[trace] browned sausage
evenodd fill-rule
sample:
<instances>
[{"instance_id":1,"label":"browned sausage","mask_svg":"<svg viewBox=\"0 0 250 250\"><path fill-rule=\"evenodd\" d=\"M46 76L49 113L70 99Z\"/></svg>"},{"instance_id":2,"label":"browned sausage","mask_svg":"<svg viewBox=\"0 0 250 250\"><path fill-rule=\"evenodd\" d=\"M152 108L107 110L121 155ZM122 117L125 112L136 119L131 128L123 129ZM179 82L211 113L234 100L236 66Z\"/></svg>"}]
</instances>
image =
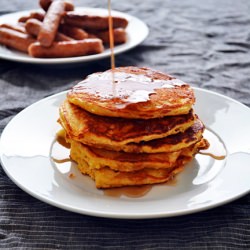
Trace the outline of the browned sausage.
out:
<instances>
[{"instance_id":1,"label":"browned sausage","mask_svg":"<svg viewBox=\"0 0 250 250\"><path fill-rule=\"evenodd\" d=\"M25 24L25 28L28 34L32 35L36 37L37 37L42 26L42 22L36 19L29 19ZM57 32L55 39L57 41L68 41L73 40L73 39L59 32Z\"/></svg>"},{"instance_id":2,"label":"browned sausage","mask_svg":"<svg viewBox=\"0 0 250 250\"><path fill-rule=\"evenodd\" d=\"M51 4L44 18L43 23L43 24L40 30L37 38L41 45L47 47L51 46L55 38L62 16L65 10L65 5L64 1L56 0L51 3Z\"/></svg>"},{"instance_id":3,"label":"browned sausage","mask_svg":"<svg viewBox=\"0 0 250 250\"><path fill-rule=\"evenodd\" d=\"M28 34L32 35L36 37L37 37L41 28L42 24L42 22L36 19L32 19L32 18L28 20L27 21L25 24L25 28Z\"/></svg>"},{"instance_id":4,"label":"browned sausage","mask_svg":"<svg viewBox=\"0 0 250 250\"><path fill-rule=\"evenodd\" d=\"M45 14L40 12L31 12L30 14L30 18L32 18L36 19L40 21L43 21L45 16Z\"/></svg>"},{"instance_id":5,"label":"browned sausage","mask_svg":"<svg viewBox=\"0 0 250 250\"><path fill-rule=\"evenodd\" d=\"M60 31L70 37L71 37L76 40L81 40L87 38L88 38L88 33L83 30L83 29L75 27L68 25L63 25L65 24L61 25L60 26Z\"/></svg>"},{"instance_id":6,"label":"browned sausage","mask_svg":"<svg viewBox=\"0 0 250 250\"><path fill-rule=\"evenodd\" d=\"M99 39L85 39L83 40L66 41L58 42L54 42L51 47L46 48L44 47L38 42L31 44L28 50L29 54L30 55L34 57L45 58L55 58L70 57L81 56L100 53L102 52L104 48L103 49L102 41Z\"/></svg>"},{"instance_id":7,"label":"browned sausage","mask_svg":"<svg viewBox=\"0 0 250 250\"><path fill-rule=\"evenodd\" d=\"M42 8L46 11L47 11L53 0L40 0L39 3L41 7ZM68 11L72 11L74 10L74 6L72 2L73 1L67 0L64 1L66 6L65 5L65 10Z\"/></svg>"},{"instance_id":8,"label":"browned sausage","mask_svg":"<svg viewBox=\"0 0 250 250\"><path fill-rule=\"evenodd\" d=\"M55 39L55 41L73 41L74 39L60 32L57 32Z\"/></svg>"},{"instance_id":9,"label":"browned sausage","mask_svg":"<svg viewBox=\"0 0 250 250\"><path fill-rule=\"evenodd\" d=\"M24 23L30 18L30 14L29 16L23 16L18 19L18 22L23 23Z\"/></svg>"},{"instance_id":10,"label":"browned sausage","mask_svg":"<svg viewBox=\"0 0 250 250\"><path fill-rule=\"evenodd\" d=\"M125 43L127 39L127 35L125 30L121 28L118 28L113 30L114 44L120 44ZM102 40L104 44L109 44L109 32L108 30L106 31L101 31L92 33L94 34L94 35Z\"/></svg>"},{"instance_id":11,"label":"browned sausage","mask_svg":"<svg viewBox=\"0 0 250 250\"><path fill-rule=\"evenodd\" d=\"M9 47L23 52L27 52L30 45L31 44L36 41L33 38L27 34L23 33L13 30L6 28L1 27L0 30L0 43Z\"/></svg>"},{"instance_id":12,"label":"browned sausage","mask_svg":"<svg viewBox=\"0 0 250 250\"><path fill-rule=\"evenodd\" d=\"M31 12L29 16L24 16L19 18L18 21L20 23L24 23L28 20L32 18L35 19L40 20L38 21L43 21L45 15L43 14L45 13L37 12Z\"/></svg>"},{"instance_id":13,"label":"browned sausage","mask_svg":"<svg viewBox=\"0 0 250 250\"><path fill-rule=\"evenodd\" d=\"M26 33L25 27L23 25L19 24L1 24L0 27L11 29L22 33Z\"/></svg>"},{"instance_id":14,"label":"browned sausage","mask_svg":"<svg viewBox=\"0 0 250 250\"><path fill-rule=\"evenodd\" d=\"M91 33L88 33L88 38L97 38L97 36Z\"/></svg>"},{"instance_id":15,"label":"browned sausage","mask_svg":"<svg viewBox=\"0 0 250 250\"><path fill-rule=\"evenodd\" d=\"M72 11L73 12L69 12L65 13L64 18L63 17L64 22L73 26L75 26L88 30L108 30L109 26L108 21L108 16L104 16L90 15L83 12L79 13ZM128 23L127 19L120 17L113 16L112 18L113 22L113 28L126 28L128 24Z\"/></svg>"}]
</instances>

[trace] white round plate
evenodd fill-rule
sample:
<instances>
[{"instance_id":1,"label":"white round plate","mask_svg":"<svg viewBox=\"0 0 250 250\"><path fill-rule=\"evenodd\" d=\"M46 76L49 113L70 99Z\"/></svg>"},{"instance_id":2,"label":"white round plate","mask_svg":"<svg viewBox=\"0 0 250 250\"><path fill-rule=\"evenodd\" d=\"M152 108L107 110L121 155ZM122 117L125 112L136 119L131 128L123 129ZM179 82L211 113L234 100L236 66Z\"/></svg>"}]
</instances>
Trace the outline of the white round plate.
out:
<instances>
[{"instance_id":1,"label":"white round plate","mask_svg":"<svg viewBox=\"0 0 250 250\"><path fill-rule=\"evenodd\" d=\"M51 153L54 148L55 134L61 128L57 123L59 106L65 97L65 92L46 98L28 107L13 118L3 131L0 142L0 152L2 165L7 175L22 189L31 195L45 202L60 208L78 213L103 217L122 218L148 218L167 217L188 214L212 208L227 203L248 193L250 189L250 183L249 179L250 173L250 109L237 101L216 93L196 88L195 92L197 99L195 107L196 112L207 127L207 135L214 135L226 149L226 158L222 160L215 160L209 156L197 154L195 158L176 179L175 185L155 185L146 195L136 198L124 196L116 197L107 195L101 190L96 189L93 181L89 177L81 175L73 163L67 162L57 165L51 158ZM64 147L56 149L65 156ZM65 157L69 156L67 152Z\"/></svg>"},{"instance_id":2,"label":"white round plate","mask_svg":"<svg viewBox=\"0 0 250 250\"><path fill-rule=\"evenodd\" d=\"M105 58L110 56L110 49L106 48L103 53L92 55L76 57L62 58L34 58L24 53L13 50L6 47L0 44L0 58L20 62L30 63L37 64L65 64L83 62L88 62ZM127 33L127 42L123 44L114 46L114 54L116 55L131 49L143 42L148 35L149 31L148 26L144 22L137 18L128 14L113 10L111 10L112 15L123 17L127 19L129 23L126 29ZM0 24L6 23L9 24L15 24L20 17L26 16L31 12L40 10L30 10L28 11L17 12L0 16ZM83 10L89 12L99 15L109 14L108 13L107 9L95 8L76 7L76 11L81 11Z\"/></svg>"}]
</instances>

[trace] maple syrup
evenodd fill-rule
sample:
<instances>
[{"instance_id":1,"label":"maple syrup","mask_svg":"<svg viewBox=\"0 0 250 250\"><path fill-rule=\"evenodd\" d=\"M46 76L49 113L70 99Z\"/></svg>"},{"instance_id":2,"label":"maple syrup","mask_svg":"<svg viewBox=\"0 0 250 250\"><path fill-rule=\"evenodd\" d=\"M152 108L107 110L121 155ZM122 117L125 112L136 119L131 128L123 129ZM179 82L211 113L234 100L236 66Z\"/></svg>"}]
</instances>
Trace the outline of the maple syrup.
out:
<instances>
[{"instance_id":1,"label":"maple syrup","mask_svg":"<svg viewBox=\"0 0 250 250\"><path fill-rule=\"evenodd\" d=\"M111 66L112 72L115 68L115 64L114 47L114 40L113 25L113 21L111 13L111 0L108 0L108 12L109 28L109 42L111 54ZM114 78L113 81L114 83Z\"/></svg>"},{"instance_id":2,"label":"maple syrup","mask_svg":"<svg viewBox=\"0 0 250 250\"><path fill-rule=\"evenodd\" d=\"M117 188L111 188L103 190L104 195L110 196L113 197L118 197L125 196L131 198L139 198L144 196L152 189L152 185L143 185L141 186L129 186Z\"/></svg>"},{"instance_id":3,"label":"maple syrup","mask_svg":"<svg viewBox=\"0 0 250 250\"><path fill-rule=\"evenodd\" d=\"M210 145L208 149L199 151L199 154L211 157L212 158L215 160L224 160L226 157L226 150L225 146L218 136L210 130L206 129L204 132L204 139L205 137L208 141Z\"/></svg>"}]
</instances>

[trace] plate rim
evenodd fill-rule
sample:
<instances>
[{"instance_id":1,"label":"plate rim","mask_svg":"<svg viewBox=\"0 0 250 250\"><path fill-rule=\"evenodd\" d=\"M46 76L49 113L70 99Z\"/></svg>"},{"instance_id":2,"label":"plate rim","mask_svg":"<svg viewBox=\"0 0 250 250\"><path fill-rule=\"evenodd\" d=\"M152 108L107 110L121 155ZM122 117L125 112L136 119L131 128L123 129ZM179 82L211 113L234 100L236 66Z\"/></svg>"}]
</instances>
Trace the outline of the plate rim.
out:
<instances>
[{"instance_id":1,"label":"plate rim","mask_svg":"<svg viewBox=\"0 0 250 250\"><path fill-rule=\"evenodd\" d=\"M101 60L110 57L111 52L110 49L105 49L105 51L99 54L90 55L84 56L73 57L59 58L36 58L30 57L26 54L23 56L18 54L22 52L16 52L13 50L13 53L17 53L17 55L10 55L0 52L0 58L5 60L30 64L39 65L58 65L67 64L86 63ZM144 36L140 37L136 43L130 45L126 43L120 45L116 45L114 49L114 54L117 55L124 53L134 48L139 45L148 37L149 33L149 28L147 24L142 20L134 16L118 10L112 9L111 11L116 15L125 17L129 19L133 20L142 27L144 32ZM24 10L1 15L0 16L0 24L4 23L4 18L12 16L17 16L26 15L31 12L35 11L38 12L42 12L42 9L31 9L29 10ZM108 10L104 8L84 7L76 6L75 11L84 10L96 12L98 11L105 12ZM0 48L5 48L5 46L0 44ZM6 48L6 50L11 51L10 49Z\"/></svg>"},{"instance_id":2,"label":"plate rim","mask_svg":"<svg viewBox=\"0 0 250 250\"><path fill-rule=\"evenodd\" d=\"M93 211L87 209L81 208L77 208L73 206L65 205L59 201L55 201L52 199L43 195L39 195L38 193L28 189L23 184L16 181L14 177L9 173L8 168L4 164L2 148L2 138L8 129L9 125L10 124L14 123L18 116L25 112L27 112L36 105L46 101L52 98L63 98L69 90L66 90L49 96L39 100L30 105L24 109L14 116L4 128L1 135L0 140L0 160L3 169L6 174L13 182L16 185L25 192L35 198L41 201L51 205L58 208L68 211L73 212L80 214L92 216L105 218L122 219L148 219L161 218L174 217L186 215L208 210L231 202L244 196L250 192L250 189L240 193L227 199L221 200L221 201L204 206L183 210L177 210L174 212L163 211L149 213L149 212L139 214L137 213L133 214L129 213L124 213L100 211L95 210ZM232 98L216 92L210 90L197 87L192 87L195 91L199 91L218 96L231 101L250 111L250 108L244 104Z\"/></svg>"}]
</instances>

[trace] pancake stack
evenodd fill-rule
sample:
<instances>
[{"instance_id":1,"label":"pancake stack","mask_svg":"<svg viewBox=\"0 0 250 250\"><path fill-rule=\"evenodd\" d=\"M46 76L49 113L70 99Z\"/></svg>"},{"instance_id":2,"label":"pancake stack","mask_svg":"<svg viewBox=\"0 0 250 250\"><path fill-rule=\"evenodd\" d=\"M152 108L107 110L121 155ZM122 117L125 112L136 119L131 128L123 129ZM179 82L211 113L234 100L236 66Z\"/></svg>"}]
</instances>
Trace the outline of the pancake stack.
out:
<instances>
[{"instance_id":1,"label":"pancake stack","mask_svg":"<svg viewBox=\"0 0 250 250\"><path fill-rule=\"evenodd\" d=\"M90 176L95 182L97 188L106 188L159 183L166 182L174 177L177 173L181 172L186 164L191 161L199 150L208 148L209 144L203 137L204 126L192 109L195 99L193 89L187 84L169 75L148 68L128 67L121 67L115 69L90 75L71 89L67 94L66 100L61 104L59 112L60 116L59 122L63 128L65 138L70 144L70 158L76 162L81 172Z\"/></svg>"}]
</instances>

